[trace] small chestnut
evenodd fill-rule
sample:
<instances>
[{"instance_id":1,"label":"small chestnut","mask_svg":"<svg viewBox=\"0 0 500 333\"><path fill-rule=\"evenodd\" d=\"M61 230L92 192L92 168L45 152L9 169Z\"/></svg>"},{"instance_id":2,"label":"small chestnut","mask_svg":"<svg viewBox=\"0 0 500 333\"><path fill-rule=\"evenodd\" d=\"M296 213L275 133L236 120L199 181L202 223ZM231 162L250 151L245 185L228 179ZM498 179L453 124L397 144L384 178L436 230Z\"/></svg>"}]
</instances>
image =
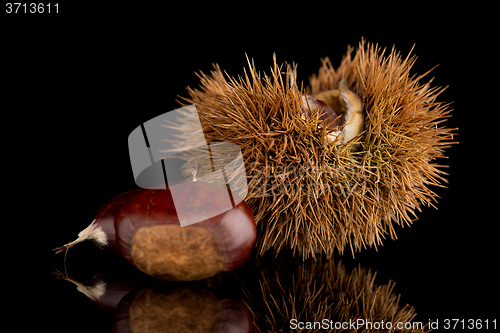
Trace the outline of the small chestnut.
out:
<instances>
[{"instance_id":1,"label":"small chestnut","mask_svg":"<svg viewBox=\"0 0 500 333\"><path fill-rule=\"evenodd\" d=\"M307 94L302 96L304 107L304 111L308 118L310 117L312 112L316 109L320 113L319 120L326 122L327 129L334 129L337 127L342 125L342 121L339 114L334 111L331 106L324 101L315 97L315 96Z\"/></svg>"},{"instance_id":2,"label":"small chestnut","mask_svg":"<svg viewBox=\"0 0 500 333\"><path fill-rule=\"evenodd\" d=\"M115 227L118 248L123 256L132 264L145 273L162 280L179 281L201 280L221 272L233 270L247 259L254 245L256 237L256 227L252 211L244 201L235 199L239 204L224 212L214 216L213 212L221 212L227 203L228 192L226 188L200 181L184 182L175 194L175 206L171 188L143 191L137 194L120 209L115 220ZM188 213L202 221L181 227L178 214L180 210ZM207 219L202 216L213 216Z\"/></svg>"},{"instance_id":3,"label":"small chestnut","mask_svg":"<svg viewBox=\"0 0 500 333\"><path fill-rule=\"evenodd\" d=\"M363 104L358 95L347 88L347 83L343 80L338 83L338 89L323 91L313 96L308 94L302 96L303 112L306 117L311 117L313 112L319 112L319 120L323 121L329 133L326 137L326 142L331 143L337 142L340 143L346 143L353 139L362 132L363 126Z\"/></svg>"}]
</instances>

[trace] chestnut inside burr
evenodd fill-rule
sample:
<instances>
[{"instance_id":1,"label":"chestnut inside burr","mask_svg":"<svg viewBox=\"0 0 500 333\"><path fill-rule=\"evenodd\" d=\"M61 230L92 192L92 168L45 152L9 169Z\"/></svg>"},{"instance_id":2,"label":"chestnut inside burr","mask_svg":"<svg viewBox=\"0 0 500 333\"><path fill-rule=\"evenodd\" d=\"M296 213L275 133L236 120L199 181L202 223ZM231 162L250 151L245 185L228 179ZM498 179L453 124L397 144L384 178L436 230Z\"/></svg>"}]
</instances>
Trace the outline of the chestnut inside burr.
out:
<instances>
[{"instance_id":1,"label":"chestnut inside burr","mask_svg":"<svg viewBox=\"0 0 500 333\"><path fill-rule=\"evenodd\" d=\"M139 228L132 239L131 255L134 264L142 271L156 278L164 280L175 280L190 281L203 279L207 276L212 276L223 270L225 262L223 249L219 236L204 228L194 225L182 227L175 224L165 224Z\"/></svg>"},{"instance_id":2,"label":"chestnut inside burr","mask_svg":"<svg viewBox=\"0 0 500 333\"><path fill-rule=\"evenodd\" d=\"M322 96L322 98L316 96L310 95L306 95L304 99L305 112L308 117L310 117L313 111L313 109L320 113L319 118L320 120L325 122L327 128L332 130L342 125L343 123L340 111L339 113L340 107L336 104L338 104L338 97L336 100L329 95ZM338 90L335 90L331 93L338 95ZM305 99L307 98L307 104Z\"/></svg>"},{"instance_id":3,"label":"chestnut inside burr","mask_svg":"<svg viewBox=\"0 0 500 333\"><path fill-rule=\"evenodd\" d=\"M363 115L362 117L363 106L359 97L353 92L348 89L345 81L341 81L338 88L321 92L314 95L307 95L303 97L305 107L304 112L308 117L312 114L311 110L316 109L320 114L319 119L324 121L324 125L329 132L326 138L327 142L332 143L338 140L341 143L346 143L361 133L363 125Z\"/></svg>"}]
</instances>

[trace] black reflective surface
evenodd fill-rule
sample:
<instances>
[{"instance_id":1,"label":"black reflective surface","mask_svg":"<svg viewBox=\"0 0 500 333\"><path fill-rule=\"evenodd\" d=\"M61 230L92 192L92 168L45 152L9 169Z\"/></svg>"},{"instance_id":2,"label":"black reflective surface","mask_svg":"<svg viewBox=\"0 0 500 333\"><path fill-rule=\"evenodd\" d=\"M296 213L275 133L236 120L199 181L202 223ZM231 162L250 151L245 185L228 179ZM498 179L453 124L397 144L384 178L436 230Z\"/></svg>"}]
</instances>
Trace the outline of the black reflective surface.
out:
<instances>
[{"instance_id":1,"label":"black reflective surface","mask_svg":"<svg viewBox=\"0 0 500 333\"><path fill-rule=\"evenodd\" d=\"M110 332L113 325L117 332L129 332L131 327L139 330L147 328L154 332L181 332L188 327L187 332L211 332L223 322L224 302L230 302L229 308L238 313L236 324L245 333L247 325L254 325L254 332L301 331L292 329L317 325L321 328L317 332L359 328L368 329L373 325L383 330L396 325L417 330L431 321L442 329L455 323L450 319L466 319L463 325L476 325L480 322L493 328L495 324L495 308L481 303L496 290L488 290L493 282L492 273L485 265L483 277L475 276L476 270L465 270L453 259L436 266L436 258L421 258L412 262L404 261L408 253L396 254L380 249L378 253L368 250L355 259L345 256L328 260L320 256L315 260L299 261L288 250L275 257L270 253L261 258L252 254L252 259L233 272L222 274L206 280L188 283L161 282L143 275L119 258L103 253L91 244L80 244L69 251L66 268L60 261L56 266L61 270L53 279L53 289L58 300L67 301L66 306L57 307L58 323L69 326L75 320L83 320L76 331L83 331L87 328L97 332ZM104 283L106 294L98 295Z\"/></svg>"},{"instance_id":2,"label":"black reflective surface","mask_svg":"<svg viewBox=\"0 0 500 333\"><path fill-rule=\"evenodd\" d=\"M426 324L431 320L439 322L439 333L455 318L459 327L481 319L485 330L498 316L496 207L496 131L488 127L496 124L489 115L495 110L495 93L491 87L492 65L487 27L466 25L458 14L437 13L405 19L401 16L380 19L372 12L369 19L324 24L320 30L285 33L298 22L285 15L286 22L271 25L262 31L248 29L247 23L231 23L239 38L227 38L227 20L219 20L216 27L189 20L197 29L195 34L188 34L171 21L169 26L151 30L134 29L129 21L102 20L93 29L87 15L72 25L70 14L64 24L43 34L1 35L2 91L2 111L4 115L4 212L4 261L5 289L14 293L8 299L8 319L22 332L48 330L52 332L112 332L113 315L97 306L71 282L59 279L52 273L57 269L64 274L63 256L54 256L51 250L73 239L90 223L101 206L113 196L135 187L128 154L127 136L138 125L160 114L178 107L177 95L186 96L185 86L197 87L199 81L194 71L211 71L211 62L217 62L232 75L242 74L246 64L245 51L263 70L272 65L272 53L276 52L279 61L299 63L299 80L305 80L320 67L320 57L329 56L337 65L349 45L357 45L362 36L389 49L394 45L405 56L416 42L414 53L419 55L413 73L423 74L438 63L433 84L450 87L439 99L454 102L448 126L459 127L458 144L447 151L448 188L434 188L440 198L436 208L423 207L412 227L396 227L398 240L386 239L378 249L370 248L355 254L336 254L332 262L300 263L292 257L282 261L266 258L264 267L242 268L242 276L230 275L203 282L201 287L219 291L247 303L254 321L265 328L289 325L294 308L303 310L303 321L314 321L317 313L336 319L338 314L346 313L342 320L348 321L353 313L337 308L340 299L356 299L351 293L339 298L342 291L327 274L339 274L348 278L361 275L362 285L374 277L373 293L379 286L383 292L393 285L390 295L400 295L398 306L410 305L416 315L413 320ZM115 271L116 259L90 244L79 244L68 253L66 272L75 280L88 281L108 270ZM267 321L265 316L272 311L279 313ZM350 27L346 33L338 33L341 26ZM313 301L307 297L315 292L319 294ZM158 22L169 21L163 17Z\"/></svg>"}]
</instances>

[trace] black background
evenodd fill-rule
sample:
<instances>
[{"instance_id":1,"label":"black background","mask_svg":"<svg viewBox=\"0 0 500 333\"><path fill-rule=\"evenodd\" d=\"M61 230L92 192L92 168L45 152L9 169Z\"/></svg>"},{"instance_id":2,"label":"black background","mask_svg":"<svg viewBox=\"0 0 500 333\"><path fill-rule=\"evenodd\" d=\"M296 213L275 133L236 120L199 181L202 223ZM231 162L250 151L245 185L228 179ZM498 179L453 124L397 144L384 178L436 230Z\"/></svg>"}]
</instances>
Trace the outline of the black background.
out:
<instances>
[{"instance_id":1,"label":"black background","mask_svg":"<svg viewBox=\"0 0 500 333\"><path fill-rule=\"evenodd\" d=\"M12 311L23 316L14 323L22 331L48 329L52 332L110 332L111 317L102 311L68 282L58 280L50 273L62 267L62 255L55 256L50 250L71 240L92 221L96 212L110 198L135 186L130 166L127 143L128 134L143 122L178 107L178 95L187 96L185 86L198 86L197 71L209 72L215 61L232 76L242 74L246 63L245 53L254 60L258 69L267 70L271 65L274 51L279 62L298 62L299 79L306 81L320 67L320 58L328 56L337 66L349 45L356 46L362 37L389 49L394 45L404 56L415 46L413 53L419 56L412 72L420 74L439 64L429 77L435 77L434 85L450 86L440 97L441 101L451 102L454 110L446 125L459 128L457 139L460 143L447 150L448 187L434 189L440 197L437 209L425 207L412 227L397 227L398 240L387 240L377 249L366 249L353 257L349 254L335 256L350 270L358 265L377 273L376 282L382 285L394 280L403 305L407 303L415 307L418 321L451 319L498 319L497 246L496 142L493 128L497 111L495 37L484 12L472 10L422 8L390 10L386 8L365 8L359 3L347 9L308 4L297 6L288 4L276 9L247 6L227 12L210 6L184 9L146 7L92 8L88 5L69 8L61 5L58 16L2 15L0 74L3 123L3 164L4 256L5 274L14 292ZM90 246L81 245L67 259L94 270L112 259Z\"/></svg>"}]
</instances>

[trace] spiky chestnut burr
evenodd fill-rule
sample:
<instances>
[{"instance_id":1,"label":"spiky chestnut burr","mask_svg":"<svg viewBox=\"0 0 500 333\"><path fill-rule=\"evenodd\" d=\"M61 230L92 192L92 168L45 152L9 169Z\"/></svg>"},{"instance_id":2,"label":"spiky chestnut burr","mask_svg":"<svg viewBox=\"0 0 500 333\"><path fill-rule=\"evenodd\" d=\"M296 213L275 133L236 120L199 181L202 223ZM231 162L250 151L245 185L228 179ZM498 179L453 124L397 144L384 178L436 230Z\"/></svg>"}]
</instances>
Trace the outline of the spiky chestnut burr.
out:
<instances>
[{"instance_id":1,"label":"spiky chestnut burr","mask_svg":"<svg viewBox=\"0 0 500 333\"><path fill-rule=\"evenodd\" d=\"M304 103L302 97L306 92L297 87L294 70L287 69L285 75L275 59L270 75L261 75L252 63L244 76L237 78L226 77L217 65L211 75L201 74L201 89L188 89L189 97L184 101L196 105L207 141L229 141L241 147L250 189L246 200L254 212L259 234L256 245L261 255L268 250L293 249L305 258L322 251L331 256L336 248L342 253L347 247L354 252L366 247L380 245L385 237L397 238L394 225L410 224L422 205L432 205L438 195L429 187L440 186L447 180L435 159L444 157L444 149L453 143L454 129L443 127L442 123L450 112L448 105L436 100L443 90L421 82L423 76L416 76L409 73L416 57L402 58L394 48L388 55L378 47L362 41L353 57L351 48L336 70L326 58L318 74L311 77L309 94L320 100L325 99L329 91L347 89L359 98L363 108L357 113L361 125L343 140L337 139L333 143L327 138L337 130L324 126L324 121L318 117L304 117Z\"/></svg>"}]
</instances>

